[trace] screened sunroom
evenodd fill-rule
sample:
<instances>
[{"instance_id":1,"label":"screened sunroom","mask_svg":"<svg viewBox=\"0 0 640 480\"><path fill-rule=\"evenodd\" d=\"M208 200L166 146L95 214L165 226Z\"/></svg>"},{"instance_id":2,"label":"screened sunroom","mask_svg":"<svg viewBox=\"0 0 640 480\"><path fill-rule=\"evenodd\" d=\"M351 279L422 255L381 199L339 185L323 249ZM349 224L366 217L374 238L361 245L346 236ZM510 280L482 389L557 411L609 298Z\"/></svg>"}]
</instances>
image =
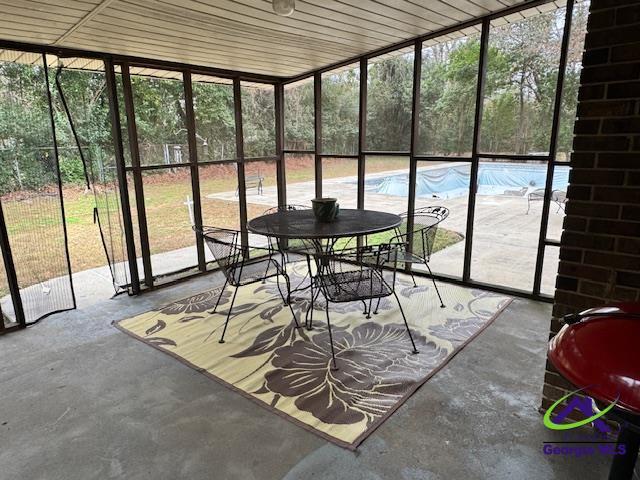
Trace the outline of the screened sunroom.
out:
<instances>
[{"instance_id":1,"label":"screened sunroom","mask_svg":"<svg viewBox=\"0 0 640 480\"><path fill-rule=\"evenodd\" d=\"M13 478L303 478L576 478L602 478L609 469L612 456L548 454L543 446L569 443L541 420L553 401L587 385L566 373L546 345L563 315L599 306L638 301L637 228L633 214L638 198L615 193L635 189L638 175L625 172L637 146L637 114L632 86L618 94L639 59L616 45L637 46L638 6L634 1L504 1L130 0L0 1L0 335L0 362L0 429L10 446L0 465ZM588 391L591 398L601 407L608 397ZM600 73L593 65L623 62ZM252 463L239 455L251 445Z\"/></svg>"}]
</instances>

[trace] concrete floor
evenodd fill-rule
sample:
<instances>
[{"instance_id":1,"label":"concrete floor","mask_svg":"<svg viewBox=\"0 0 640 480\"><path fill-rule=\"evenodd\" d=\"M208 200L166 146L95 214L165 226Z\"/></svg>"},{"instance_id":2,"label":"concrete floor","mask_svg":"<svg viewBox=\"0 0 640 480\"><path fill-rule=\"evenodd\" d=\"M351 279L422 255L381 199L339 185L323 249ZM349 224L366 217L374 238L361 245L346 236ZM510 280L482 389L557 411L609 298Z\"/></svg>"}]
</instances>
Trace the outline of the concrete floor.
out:
<instances>
[{"instance_id":1,"label":"concrete floor","mask_svg":"<svg viewBox=\"0 0 640 480\"><path fill-rule=\"evenodd\" d=\"M110 325L111 321L132 316L209 287L219 278L209 275L172 287L149 292L138 298L122 296L76 311L54 316L27 330L0 338L0 480L128 478L132 479L372 479L593 479L606 477L608 458L550 458L542 454L542 442L559 438L544 427L537 409L540 402L550 305L516 299L496 321L436 375L353 453L339 448L269 412L175 360L123 334Z\"/></svg>"}]
</instances>

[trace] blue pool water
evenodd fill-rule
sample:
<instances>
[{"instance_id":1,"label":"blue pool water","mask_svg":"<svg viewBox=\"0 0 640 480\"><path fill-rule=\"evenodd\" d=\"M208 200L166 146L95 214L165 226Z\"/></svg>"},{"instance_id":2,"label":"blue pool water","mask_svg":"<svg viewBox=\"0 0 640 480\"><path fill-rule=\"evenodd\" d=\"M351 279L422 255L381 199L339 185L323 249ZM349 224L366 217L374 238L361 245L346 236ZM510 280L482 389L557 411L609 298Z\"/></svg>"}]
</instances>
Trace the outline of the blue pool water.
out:
<instances>
[{"instance_id":1,"label":"blue pool water","mask_svg":"<svg viewBox=\"0 0 640 480\"><path fill-rule=\"evenodd\" d=\"M530 191L545 187L547 169L546 165L538 164L529 165L505 163L481 163L478 172L478 195L502 195L509 191L520 190L526 187ZM468 195L470 179L470 165L466 164L439 168L419 170L417 176L416 193L417 197L426 197L453 198ZM399 174L383 177L367 179L365 183L366 190L374 193L397 196L408 196L408 174ZM554 170L553 189L566 191L568 183L569 167L556 167Z\"/></svg>"}]
</instances>

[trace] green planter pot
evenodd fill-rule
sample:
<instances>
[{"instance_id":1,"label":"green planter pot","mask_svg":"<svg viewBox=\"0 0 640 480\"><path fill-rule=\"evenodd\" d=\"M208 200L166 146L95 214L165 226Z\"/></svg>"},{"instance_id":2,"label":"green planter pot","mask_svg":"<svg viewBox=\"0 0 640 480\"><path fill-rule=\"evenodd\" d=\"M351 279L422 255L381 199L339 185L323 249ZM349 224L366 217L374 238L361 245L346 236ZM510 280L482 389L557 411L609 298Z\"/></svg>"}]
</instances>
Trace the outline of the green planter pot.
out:
<instances>
[{"instance_id":1,"label":"green planter pot","mask_svg":"<svg viewBox=\"0 0 640 480\"><path fill-rule=\"evenodd\" d=\"M317 220L324 223L330 222L336 219L339 213L339 205L336 198L317 198L312 200L313 211Z\"/></svg>"}]
</instances>

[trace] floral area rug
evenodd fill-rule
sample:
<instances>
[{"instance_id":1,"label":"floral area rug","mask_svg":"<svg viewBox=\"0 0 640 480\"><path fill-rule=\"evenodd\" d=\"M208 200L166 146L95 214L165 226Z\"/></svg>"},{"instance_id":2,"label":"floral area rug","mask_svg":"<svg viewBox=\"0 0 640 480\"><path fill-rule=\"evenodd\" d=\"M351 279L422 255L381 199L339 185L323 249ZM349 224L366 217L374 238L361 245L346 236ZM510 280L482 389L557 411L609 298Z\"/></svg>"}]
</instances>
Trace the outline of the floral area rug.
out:
<instances>
[{"instance_id":1,"label":"floral area rug","mask_svg":"<svg viewBox=\"0 0 640 480\"><path fill-rule=\"evenodd\" d=\"M292 294L292 308L303 328L296 329L290 309L282 304L275 278L240 288L223 344L218 342L230 303L232 288L228 287L223 294L216 314L211 314L221 287L178 301L156 310L116 323L118 328L147 344L163 351L279 415L345 448L354 449L462 348L496 318L512 299L503 295L442 283L438 284L447 308L441 308L431 280L417 277L418 287L414 286L409 276L398 275L397 292L405 312L419 353L414 354L394 296L383 299L377 315L365 318L362 302L329 305L338 370L331 370L331 353L322 296L315 304L313 330L304 329L305 313L310 303L309 290ZM293 264L292 286L304 284L306 263Z\"/></svg>"}]
</instances>

